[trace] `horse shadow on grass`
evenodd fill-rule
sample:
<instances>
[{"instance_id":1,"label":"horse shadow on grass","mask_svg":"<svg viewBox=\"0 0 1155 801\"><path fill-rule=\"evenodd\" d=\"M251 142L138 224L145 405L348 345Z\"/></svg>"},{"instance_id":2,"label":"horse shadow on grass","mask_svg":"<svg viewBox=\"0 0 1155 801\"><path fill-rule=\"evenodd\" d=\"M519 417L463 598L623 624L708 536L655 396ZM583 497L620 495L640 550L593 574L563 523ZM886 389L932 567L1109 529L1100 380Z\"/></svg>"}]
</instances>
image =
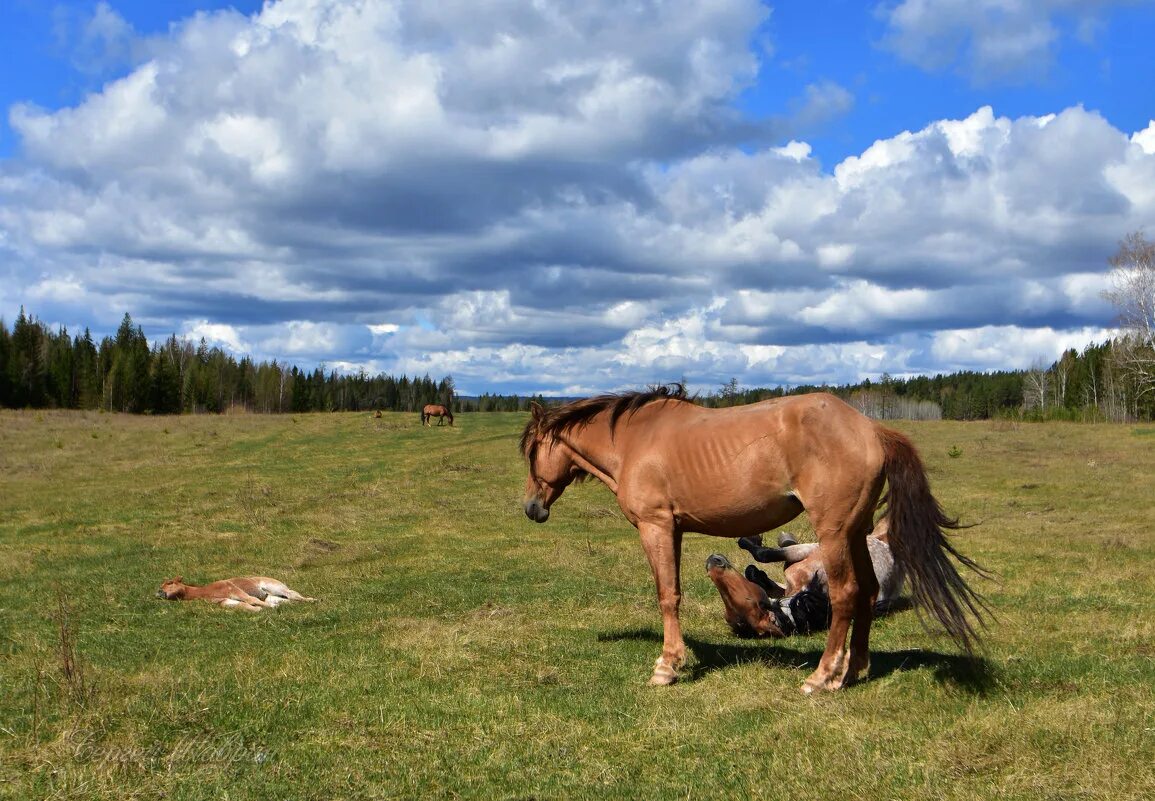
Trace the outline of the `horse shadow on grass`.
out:
<instances>
[{"instance_id":1,"label":"horse shadow on grass","mask_svg":"<svg viewBox=\"0 0 1155 801\"><path fill-rule=\"evenodd\" d=\"M876 680L895 673L926 669L933 671L934 679L941 684L949 684L976 695L986 695L996 684L994 667L986 657L913 649L895 651L871 651L871 664L867 680ZM768 640L742 640L735 642L719 643L686 636L684 641L695 657L682 673L681 681L696 681L712 672L744 664L759 663L771 667L780 667L817 669L822 653L822 647L803 650L781 647ZM663 639L661 632L651 629L637 629L598 634L598 642L645 641L661 644Z\"/></svg>"}]
</instances>

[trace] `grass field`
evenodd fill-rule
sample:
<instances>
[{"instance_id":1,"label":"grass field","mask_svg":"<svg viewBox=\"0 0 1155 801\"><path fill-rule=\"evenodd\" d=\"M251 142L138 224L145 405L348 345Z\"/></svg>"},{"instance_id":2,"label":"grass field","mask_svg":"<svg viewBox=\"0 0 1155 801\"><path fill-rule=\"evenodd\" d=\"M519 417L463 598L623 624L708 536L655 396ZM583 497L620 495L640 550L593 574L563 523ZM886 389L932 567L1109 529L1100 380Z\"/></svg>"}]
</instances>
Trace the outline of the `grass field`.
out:
<instances>
[{"instance_id":1,"label":"grass field","mask_svg":"<svg viewBox=\"0 0 1155 801\"><path fill-rule=\"evenodd\" d=\"M525 472L516 444L523 415L461 415L455 427L421 429L417 415L336 415L155 418L5 410L0 413L0 797L144 799L531 798L1006 799L1150 799L1155 795L1155 429L1149 426L977 423L897 424L918 443L943 506L977 526L957 534L959 548L999 574L1000 582L979 584L998 614L980 664L967 663L944 638L925 632L911 611L875 624L871 680L837 694L808 699L797 692L823 647L821 634L771 642L732 639L702 562L715 549L745 564L734 542L686 536L683 621L692 658L683 680L670 688L646 687L661 636L660 618L641 547L607 489L593 482L569 489L544 527L529 523L520 509ZM196 583L239 574L273 575L321 601L256 615L153 598L162 579L178 574Z\"/></svg>"}]
</instances>

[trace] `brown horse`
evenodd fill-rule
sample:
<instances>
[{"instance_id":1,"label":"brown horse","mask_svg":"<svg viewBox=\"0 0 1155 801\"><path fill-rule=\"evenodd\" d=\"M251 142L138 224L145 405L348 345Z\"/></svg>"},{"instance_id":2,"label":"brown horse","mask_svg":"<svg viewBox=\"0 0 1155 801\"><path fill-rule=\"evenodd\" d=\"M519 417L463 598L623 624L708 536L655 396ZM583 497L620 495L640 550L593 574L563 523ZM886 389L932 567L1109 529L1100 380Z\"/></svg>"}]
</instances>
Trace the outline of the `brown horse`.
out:
<instances>
[{"instance_id":1,"label":"brown horse","mask_svg":"<svg viewBox=\"0 0 1155 801\"><path fill-rule=\"evenodd\" d=\"M447 417L450 426L453 426L453 414L448 406L440 404L428 404L423 407L421 418L423 425L428 425L430 418L435 417L439 418L438 425L442 425Z\"/></svg>"},{"instance_id":2,"label":"brown horse","mask_svg":"<svg viewBox=\"0 0 1155 801\"><path fill-rule=\"evenodd\" d=\"M706 572L717 588L724 604L726 621L737 636L762 636L781 637L796 633L804 634L822 630L829 626L831 618L827 576L817 543L798 544L789 534L780 533L777 548L763 547L761 537L741 538L738 544L760 562L784 562L784 585L779 584L753 565L748 565L742 574L721 554L711 554L706 561ZM868 549L879 589L873 608L876 616L901 607L904 576L889 548L885 518L867 538Z\"/></svg>"},{"instance_id":3,"label":"brown horse","mask_svg":"<svg viewBox=\"0 0 1155 801\"><path fill-rule=\"evenodd\" d=\"M772 598L790 597L809 588L825 593L828 582L818 543L799 543L789 533L781 532L778 536L778 546L774 548L763 546L760 536L739 539L738 544L758 562L784 562L784 585L778 584L752 565L746 567L745 577L761 585ZM890 546L887 520L883 517L868 535L867 542L873 571L880 584L875 606L876 611L899 599L905 580L904 572L896 562Z\"/></svg>"},{"instance_id":4,"label":"brown horse","mask_svg":"<svg viewBox=\"0 0 1155 801\"><path fill-rule=\"evenodd\" d=\"M165 581L157 593L157 597L169 600L204 600L225 607L256 611L290 601L314 602L316 599L303 596L277 579L260 576L237 577L221 580L202 586L183 583L183 577L179 576Z\"/></svg>"},{"instance_id":5,"label":"brown horse","mask_svg":"<svg viewBox=\"0 0 1155 801\"><path fill-rule=\"evenodd\" d=\"M903 435L874 422L831 394L817 393L722 409L706 409L687 400L681 385L637 393L597 396L548 410L535 404L521 439L521 451L530 463L523 510L532 521L545 523L551 506L571 482L593 475L611 489L627 519L637 528L656 583L664 630L663 647L649 683L661 685L673 683L686 655L679 619L681 542L684 531L731 538L752 536L777 527L806 511L817 535L821 559L826 569L832 619L826 646L816 670L802 685L803 692L840 689L869 670L869 634L878 582L873 572L866 540L884 485L888 485L885 516L894 557L911 581L914 602L929 609L964 650L971 651L978 638L967 612L982 623L983 600L965 584L947 554L981 573L979 566L956 551L942 530L960 528L957 520L948 518L931 493L926 472L911 442Z\"/></svg>"}]
</instances>

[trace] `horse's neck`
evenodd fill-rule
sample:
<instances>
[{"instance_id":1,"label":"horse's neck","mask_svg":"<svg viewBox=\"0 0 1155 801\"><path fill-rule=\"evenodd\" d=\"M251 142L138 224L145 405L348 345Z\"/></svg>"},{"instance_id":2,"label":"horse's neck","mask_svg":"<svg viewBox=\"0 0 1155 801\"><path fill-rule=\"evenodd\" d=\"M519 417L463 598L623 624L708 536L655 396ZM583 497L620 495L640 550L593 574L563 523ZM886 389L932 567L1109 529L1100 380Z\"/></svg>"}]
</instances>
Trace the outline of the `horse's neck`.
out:
<instances>
[{"instance_id":1,"label":"horse's neck","mask_svg":"<svg viewBox=\"0 0 1155 801\"><path fill-rule=\"evenodd\" d=\"M182 597L185 599L199 599L208 597L213 594L205 588L200 586L190 585L184 584L183 587Z\"/></svg>"},{"instance_id":2,"label":"horse's neck","mask_svg":"<svg viewBox=\"0 0 1155 801\"><path fill-rule=\"evenodd\" d=\"M621 458L611 434L608 414L603 413L586 425L575 428L567 437L569 445L579 466L605 484L613 491L617 492L617 480L621 467Z\"/></svg>"}]
</instances>

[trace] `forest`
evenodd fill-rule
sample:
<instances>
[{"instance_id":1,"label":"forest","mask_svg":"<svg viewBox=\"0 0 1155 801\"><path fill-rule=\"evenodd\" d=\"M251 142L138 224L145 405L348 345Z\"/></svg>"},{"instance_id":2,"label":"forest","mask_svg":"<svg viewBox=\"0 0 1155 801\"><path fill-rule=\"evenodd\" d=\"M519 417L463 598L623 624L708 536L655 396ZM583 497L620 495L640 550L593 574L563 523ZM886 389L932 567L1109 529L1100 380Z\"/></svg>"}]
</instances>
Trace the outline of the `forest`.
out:
<instances>
[{"instance_id":1,"label":"forest","mask_svg":"<svg viewBox=\"0 0 1155 801\"><path fill-rule=\"evenodd\" d=\"M346 374L318 367L308 371L275 360L256 363L246 356L239 359L219 348L173 336L151 345L143 330L126 313L115 335L95 341L88 329L72 335L65 327L55 331L21 309L12 329L0 318L0 407L82 409L144 414L221 413L231 412L288 413L331 411L417 411L428 402L452 403L455 412L510 411L525 408L529 401L550 402L546 399L487 393L464 397L457 394L452 377ZM815 391L833 392L875 418L942 419L969 420L999 418L1110 421L1151 420L1155 414L1155 395L1142 372L1133 369L1133 350L1117 339L1066 351L1052 364L1029 369L896 378L884 374L879 381L837 386L813 385L743 389L736 378L697 399L706 406L726 406Z\"/></svg>"}]
</instances>

